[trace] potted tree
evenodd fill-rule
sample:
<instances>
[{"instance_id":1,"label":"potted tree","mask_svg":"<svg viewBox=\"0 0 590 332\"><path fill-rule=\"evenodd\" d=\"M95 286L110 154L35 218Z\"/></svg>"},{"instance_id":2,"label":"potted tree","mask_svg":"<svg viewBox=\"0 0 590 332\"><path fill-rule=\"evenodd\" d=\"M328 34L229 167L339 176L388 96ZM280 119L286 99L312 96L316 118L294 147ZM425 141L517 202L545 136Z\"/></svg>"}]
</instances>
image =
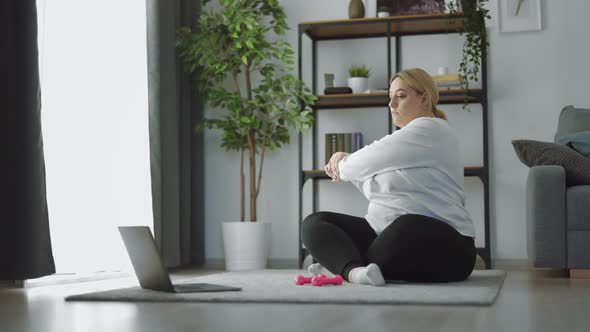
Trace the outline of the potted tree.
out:
<instances>
[{"instance_id":1,"label":"potted tree","mask_svg":"<svg viewBox=\"0 0 590 332\"><path fill-rule=\"evenodd\" d=\"M368 90L368 78L370 74L370 70L364 65L351 65L349 68L349 77L347 80L348 85L352 90L353 94L364 93Z\"/></svg>"},{"instance_id":2,"label":"potted tree","mask_svg":"<svg viewBox=\"0 0 590 332\"><path fill-rule=\"evenodd\" d=\"M310 108L316 98L308 87L289 73L292 69L294 54L289 44L283 40L269 40L268 35L273 34L282 36L288 28L284 11L277 0L219 0L219 11L202 12L195 30L187 27L179 29L176 44L179 56L183 60L186 71L192 75L198 95L211 107L224 111L223 117L205 120L197 126L196 130L211 129L221 129L222 147L229 151L236 151L241 153L240 172L240 220L222 224L226 270L260 269L265 268L270 244L270 223L257 222L257 198L260 192L264 157L267 150L271 151L290 141L289 128L302 132L313 124L313 118ZM245 188L244 155L248 151L249 173L249 192L250 222L245 222ZM256 175L258 161L258 178Z\"/></svg>"}]
</instances>

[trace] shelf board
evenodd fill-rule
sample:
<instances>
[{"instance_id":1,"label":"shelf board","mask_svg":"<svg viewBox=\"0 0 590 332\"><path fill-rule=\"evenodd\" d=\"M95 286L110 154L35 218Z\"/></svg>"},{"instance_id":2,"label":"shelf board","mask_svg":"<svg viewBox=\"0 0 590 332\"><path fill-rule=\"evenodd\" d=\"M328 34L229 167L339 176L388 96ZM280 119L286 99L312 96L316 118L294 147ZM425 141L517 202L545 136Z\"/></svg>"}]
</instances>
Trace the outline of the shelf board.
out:
<instances>
[{"instance_id":1,"label":"shelf board","mask_svg":"<svg viewBox=\"0 0 590 332\"><path fill-rule=\"evenodd\" d=\"M314 106L315 109L342 108L369 107L384 107L388 105L388 94L384 93L373 94L341 94L319 95L315 105Z\"/></svg>"},{"instance_id":2,"label":"shelf board","mask_svg":"<svg viewBox=\"0 0 590 332\"><path fill-rule=\"evenodd\" d=\"M320 95L314 106L314 109L347 108L374 107L387 107L389 102L388 95L384 93L380 93L378 94L342 94ZM482 101L482 89L471 89L467 90L439 91L439 104L463 104L466 95L469 103L476 103Z\"/></svg>"},{"instance_id":3,"label":"shelf board","mask_svg":"<svg viewBox=\"0 0 590 332\"><path fill-rule=\"evenodd\" d=\"M347 39L375 37L384 37L388 35L388 26L391 26L391 36L430 34L440 33L459 32L463 25L463 13L457 13L455 14L436 14L401 16L393 16L382 18L367 18L321 21L312 21L299 23L299 30L307 35L314 40Z\"/></svg>"},{"instance_id":4,"label":"shelf board","mask_svg":"<svg viewBox=\"0 0 590 332\"><path fill-rule=\"evenodd\" d=\"M309 179L316 179L320 180L327 179L331 179L325 172L324 170L303 170L303 184ZM465 166L464 169L464 176L471 177L482 177L484 173L483 167L477 166Z\"/></svg>"},{"instance_id":5,"label":"shelf board","mask_svg":"<svg viewBox=\"0 0 590 332\"><path fill-rule=\"evenodd\" d=\"M466 90L439 90L439 104L463 104L467 95L468 103L483 103L483 91L480 89L472 89Z\"/></svg>"}]
</instances>

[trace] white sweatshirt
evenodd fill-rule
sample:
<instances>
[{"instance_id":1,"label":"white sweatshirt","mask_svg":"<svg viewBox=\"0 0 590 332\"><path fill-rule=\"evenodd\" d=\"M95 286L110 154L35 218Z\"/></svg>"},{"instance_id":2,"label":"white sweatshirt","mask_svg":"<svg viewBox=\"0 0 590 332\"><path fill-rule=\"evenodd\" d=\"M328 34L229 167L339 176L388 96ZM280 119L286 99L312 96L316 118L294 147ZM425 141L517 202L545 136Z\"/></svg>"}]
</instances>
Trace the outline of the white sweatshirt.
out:
<instances>
[{"instance_id":1,"label":"white sweatshirt","mask_svg":"<svg viewBox=\"0 0 590 332\"><path fill-rule=\"evenodd\" d=\"M464 170L459 153L458 140L446 120L432 117L422 117L413 120L404 127L345 157L338 164L340 179L351 183L359 189L369 201L368 211L365 218L378 234L398 217L405 214L419 214L433 217L448 223L462 235L475 237L475 230L470 216L465 207L465 196L463 188Z\"/></svg>"}]
</instances>

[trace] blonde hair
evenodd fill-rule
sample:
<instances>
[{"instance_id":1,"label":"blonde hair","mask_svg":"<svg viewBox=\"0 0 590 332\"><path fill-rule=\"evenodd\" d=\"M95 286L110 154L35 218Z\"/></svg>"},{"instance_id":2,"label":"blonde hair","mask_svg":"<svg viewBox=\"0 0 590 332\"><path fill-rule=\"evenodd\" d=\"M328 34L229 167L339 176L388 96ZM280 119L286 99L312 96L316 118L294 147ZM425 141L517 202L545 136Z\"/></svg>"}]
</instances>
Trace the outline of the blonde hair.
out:
<instances>
[{"instance_id":1,"label":"blonde hair","mask_svg":"<svg viewBox=\"0 0 590 332\"><path fill-rule=\"evenodd\" d=\"M431 109L435 116L442 119L447 120L446 114L436 107L439 100L439 95L437 87L431 76L425 71L419 68L414 68L405 70L399 72L392 77L389 83L391 85L394 79L399 77L413 89L420 93L426 93L428 96L431 103Z\"/></svg>"}]
</instances>

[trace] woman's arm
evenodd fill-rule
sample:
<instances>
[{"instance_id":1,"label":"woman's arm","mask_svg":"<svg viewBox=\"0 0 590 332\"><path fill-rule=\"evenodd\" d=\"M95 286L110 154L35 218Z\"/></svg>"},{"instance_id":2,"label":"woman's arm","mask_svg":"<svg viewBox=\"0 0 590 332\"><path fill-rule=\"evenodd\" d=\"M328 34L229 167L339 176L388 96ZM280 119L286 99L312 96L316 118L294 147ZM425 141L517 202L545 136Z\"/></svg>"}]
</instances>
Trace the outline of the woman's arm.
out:
<instances>
[{"instance_id":1,"label":"woman's arm","mask_svg":"<svg viewBox=\"0 0 590 332\"><path fill-rule=\"evenodd\" d=\"M432 165L433 161L429 156L432 147L431 136L432 132L425 126L411 126L397 131L380 139L365 147L347 156L339 162L338 166L339 176L340 180L349 182L353 180L362 181L374 175L397 169L416 167L422 167Z\"/></svg>"}]
</instances>

